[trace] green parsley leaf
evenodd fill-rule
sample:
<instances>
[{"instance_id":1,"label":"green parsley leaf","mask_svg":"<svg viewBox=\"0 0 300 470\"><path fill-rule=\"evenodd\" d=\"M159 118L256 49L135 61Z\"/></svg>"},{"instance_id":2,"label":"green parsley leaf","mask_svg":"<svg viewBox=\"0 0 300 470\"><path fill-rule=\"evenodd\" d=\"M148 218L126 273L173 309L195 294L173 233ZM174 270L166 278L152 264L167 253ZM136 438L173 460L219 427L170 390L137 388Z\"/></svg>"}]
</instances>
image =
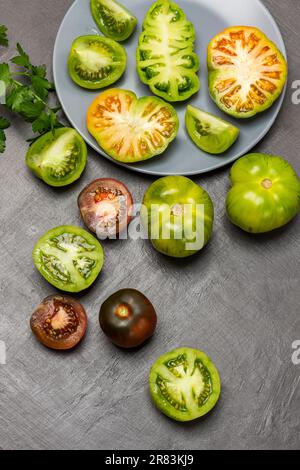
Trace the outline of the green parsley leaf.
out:
<instances>
[{"instance_id":1,"label":"green parsley leaf","mask_svg":"<svg viewBox=\"0 0 300 470\"><path fill-rule=\"evenodd\" d=\"M0 25L0 46L2 46L7 47L8 45L7 28L6 26L2 25Z\"/></svg>"},{"instance_id":2,"label":"green parsley leaf","mask_svg":"<svg viewBox=\"0 0 300 470\"><path fill-rule=\"evenodd\" d=\"M32 77L32 87L35 92L39 98L40 97L43 101L44 100L48 97L49 91L53 91L53 84L52 84L46 79L35 75L33 76Z\"/></svg>"},{"instance_id":3,"label":"green parsley leaf","mask_svg":"<svg viewBox=\"0 0 300 470\"><path fill-rule=\"evenodd\" d=\"M9 67L10 66L6 63L1 63L0 66L0 81L3 81L7 87L10 84L12 77Z\"/></svg>"},{"instance_id":4,"label":"green parsley leaf","mask_svg":"<svg viewBox=\"0 0 300 470\"><path fill-rule=\"evenodd\" d=\"M1 115L0 117L0 130L4 130L10 127L10 123L7 119L2 117Z\"/></svg>"},{"instance_id":5,"label":"green parsley leaf","mask_svg":"<svg viewBox=\"0 0 300 470\"><path fill-rule=\"evenodd\" d=\"M64 125L58 120L57 113L60 109L61 108L52 108L54 109L50 109L49 113L43 111L40 115L32 124L32 129L34 133L44 134L50 131L60 127L64 127ZM37 138L33 138L27 141L33 143L36 139Z\"/></svg>"},{"instance_id":6,"label":"green parsley leaf","mask_svg":"<svg viewBox=\"0 0 300 470\"><path fill-rule=\"evenodd\" d=\"M10 122L6 119L0 116L0 153L4 153L6 146L6 136L4 130L10 127Z\"/></svg>"},{"instance_id":7,"label":"green parsley leaf","mask_svg":"<svg viewBox=\"0 0 300 470\"><path fill-rule=\"evenodd\" d=\"M16 56L12 59L11 58L11 62L17 65L22 66L27 69L29 70L31 69L31 65L29 57L27 53L23 50L22 46L18 43L16 47L19 54L20 55Z\"/></svg>"},{"instance_id":8,"label":"green parsley leaf","mask_svg":"<svg viewBox=\"0 0 300 470\"><path fill-rule=\"evenodd\" d=\"M6 100L6 104L12 111L16 112L22 116L26 121L31 122L35 120L41 113L45 107L45 103L38 99L36 95L33 90L29 87L25 86L16 86L7 96Z\"/></svg>"}]
</instances>

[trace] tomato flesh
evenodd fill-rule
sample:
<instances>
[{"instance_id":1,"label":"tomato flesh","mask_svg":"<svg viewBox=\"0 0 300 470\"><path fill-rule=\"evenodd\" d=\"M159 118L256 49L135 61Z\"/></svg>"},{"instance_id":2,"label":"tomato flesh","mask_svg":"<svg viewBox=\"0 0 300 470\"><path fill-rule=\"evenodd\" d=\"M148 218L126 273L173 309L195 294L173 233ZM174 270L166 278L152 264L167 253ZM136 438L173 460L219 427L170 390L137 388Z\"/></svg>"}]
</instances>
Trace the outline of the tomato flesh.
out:
<instances>
[{"instance_id":1,"label":"tomato flesh","mask_svg":"<svg viewBox=\"0 0 300 470\"><path fill-rule=\"evenodd\" d=\"M151 368L149 377L150 393L153 400L158 409L171 418L178 421L191 421L199 418L211 411L219 400L221 385L218 371L209 357L204 352L191 348L179 348L161 356L154 364Z\"/></svg>"},{"instance_id":2,"label":"tomato flesh","mask_svg":"<svg viewBox=\"0 0 300 470\"><path fill-rule=\"evenodd\" d=\"M87 148L85 143L81 136L74 129L68 128L59 128L42 136L31 145L26 156L26 164L35 175L51 186L58 187L68 185L79 179L85 168L87 160Z\"/></svg>"},{"instance_id":3,"label":"tomato flesh","mask_svg":"<svg viewBox=\"0 0 300 470\"><path fill-rule=\"evenodd\" d=\"M157 97L145 97L138 99L133 92L119 89L110 89L99 95L92 103L87 114L87 126L89 131L97 141L100 147L115 160L126 163L133 163L151 158L164 152L170 143L177 135L179 124L177 114L173 107Z\"/></svg>"},{"instance_id":4,"label":"tomato flesh","mask_svg":"<svg viewBox=\"0 0 300 470\"><path fill-rule=\"evenodd\" d=\"M37 339L45 346L57 350L66 350L74 348L83 338L86 332L87 326L87 317L84 307L76 300L67 296L54 295L46 298L43 301L34 312L30 322L31 328Z\"/></svg>"},{"instance_id":5,"label":"tomato flesh","mask_svg":"<svg viewBox=\"0 0 300 470\"><path fill-rule=\"evenodd\" d=\"M91 89L100 89L111 85L117 81L125 73L127 59L125 49L119 44L113 40L95 35L78 37L73 43L70 52L68 62L68 67L69 75L75 83L84 88Z\"/></svg>"},{"instance_id":6,"label":"tomato flesh","mask_svg":"<svg viewBox=\"0 0 300 470\"><path fill-rule=\"evenodd\" d=\"M189 105L186 112L186 125L188 133L195 144L202 150L208 153L216 155L226 152L235 142L239 135L239 129L222 119Z\"/></svg>"},{"instance_id":7,"label":"tomato flesh","mask_svg":"<svg viewBox=\"0 0 300 470\"><path fill-rule=\"evenodd\" d=\"M287 77L287 62L275 44L271 42L263 32L256 28L252 27L239 26L229 28L213 38L208 47L208 57L209 87L211 96L218 106L225 112L237 118L249 118L269 108L282 93Z\"/></svg>"},{"instance_id":8,"label":"tomato flesh","mask_svg":"<svg viewBox=\"0 0 300 470\"><path fill-rule=\"evenodd\" d=\"M184 12L176 3L164 0L158 0L150 9L146 16L143 26L143 31L140 37L137 52L137 67L138 73L142 82L148 85L153 93L171 102L182 101L187 99L197 92L200 87L200 83L197 73L200 66L198 57L194 51L195 31L193 25L187 19Z\"/></svg>"},{"instance_id":9,"label":"tomato flesh","mask_svg":"<svg viewBox=\"0 0 300 470\"><path fill-rule=\"evenodd\" d=\"M116 345L123 348L134 348L141 345L154 334L157 322L157 316L154 308L152 304L146 296L140 292L134 289L123 289L110 296L101 306L99 318L101 328L107 337Z\"/></svg>"},{"instance_id":10,"label":"tomato flesh","mask_svg":"<svg viewBox=\"0 0 300 470\"><path fill-rule=\"evenodd\" d=\"M207 192L188 178L181 176L168 176L155 181L148 189L145 194L141 214L141 219L144 226L153 245L159 252L172 257L183 258L191 256L198 252L207 244L211 237L213 228L214 210L212 200Z\"/></svg>"},{"instance_id":11,"label":"tomato flesh","mask_svg":"<svg viewBox=\"0 0 300 470\"><path fill-rule=\"evenodd\" d=\"M90 4L93 17L98 27L104 35L116 41L120 41L121 42L127 40L133 33L137 24L137 20L133 14L127 9L114 0L91 0Z\"/></svg>"},{"instance_id":12,"label":"tomato flesh","mask_svg":"<svg viewBox=\"0 0 300 470\"><path fill-rule=\"evenodd\" d=\"M261 154L250 154L243 157L234 164L230 173L230 178L232 187L227 196L226 203L226 207L228 216L231 221L245 231L251 233L265 233L279 228L290 222L297 214L300 208L300 181L298 176L288 162L280 157L276 156Z\"/></svg>"},{"instance_id":13,"label":"tomato flesh","mask_svg":"<svg viewBox=\"0 0 300 470\"><path fill-rule=\"evenodd\" d=\"M94 181L87 186L81 193L78 199L78 205L83 219L86 226L97 235L99 239L110 237L117 235L126 228L131 220L131 211L133 203L133 198L127 187L119 181L112 179L103 178Z\"/></svg>"},{"instance_id":14,"label":"tomato flesh","mask_svg":"<svg viewBox=\"0 0 300 470\"><path fill-rule=\"evenodd\" d=\"M41 275L51 284L59 289L68 292L79 292L89 287L97 278L102 268L104 260L104 253L101 245L94 237L84 230L78 227L72 226L62 226L53 229L48 232L39 240L34 249L33 254L34 263Z\"/></svg>"}]
</instances>

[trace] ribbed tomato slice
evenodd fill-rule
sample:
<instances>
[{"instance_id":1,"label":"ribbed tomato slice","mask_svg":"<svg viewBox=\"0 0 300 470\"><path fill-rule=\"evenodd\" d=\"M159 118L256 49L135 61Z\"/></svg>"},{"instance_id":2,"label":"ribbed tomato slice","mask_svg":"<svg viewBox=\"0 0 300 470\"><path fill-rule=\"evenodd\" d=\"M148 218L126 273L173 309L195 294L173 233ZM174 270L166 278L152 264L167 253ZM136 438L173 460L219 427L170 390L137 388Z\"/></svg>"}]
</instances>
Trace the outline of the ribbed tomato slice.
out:
<instances>
[{"instance_id":1,"label":"ribbed tomato slice","mask_svg":"<svg viewBox=\"0 0 300 470\"><path fill-rule=\"evenodd\" d=\"M213 38L208 47L209 86L211 95L218 106L227 113L239 118L246 118L251 117L269 108L281 94L287 79L287 63L279 49L259 29L251 27L233 27L227 29Z\"/></svg>"},{"instance_id":2,"label":"ribbed tomato slice","mask_svg":"<svg viewBox=\"0 0 300 470\"><path fill-rule=\"evenodd\" d=\"M132 163L148 159L165 151L171 141L176 137L179 125L177 114L171 105L156 97L145 97L138 99L133 92L119 89L110 89L99 95L90 106L87 115L87 125L88 129L103 150L114 159L123 162Z\"/></svg>"}]
</instances>

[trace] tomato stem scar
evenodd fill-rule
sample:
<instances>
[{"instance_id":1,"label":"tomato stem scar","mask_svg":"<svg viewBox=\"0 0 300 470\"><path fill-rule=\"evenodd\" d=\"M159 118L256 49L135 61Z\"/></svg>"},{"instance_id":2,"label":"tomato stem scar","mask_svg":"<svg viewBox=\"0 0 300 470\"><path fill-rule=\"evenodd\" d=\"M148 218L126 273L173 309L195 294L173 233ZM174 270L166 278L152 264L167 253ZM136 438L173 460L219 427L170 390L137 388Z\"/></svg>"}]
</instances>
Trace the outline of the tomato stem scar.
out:
<instances>
[{"instance_id":1,"label":"tomato stem scar","mask_svg":"<svg viewBox=\"0 0 300 470\"><path fill-rule=\"evenodd\" d=\"M271 189L273 185L272 181L268 178L264 179L261 183L262 187L265 189Z\"/></svg>"},{"instance_id":2,"label":"tomato stem scar","mask_svg":"<svg viewBox=\"0 0 300 470\"><path fill-rule=\"evenodd\" d=\"M122 319L124 319L129 318L132 314L132 312L130 306L125 304L122 304L118 305L114 312L116 316L117 316Z\"/></svg>"}]
</instances>

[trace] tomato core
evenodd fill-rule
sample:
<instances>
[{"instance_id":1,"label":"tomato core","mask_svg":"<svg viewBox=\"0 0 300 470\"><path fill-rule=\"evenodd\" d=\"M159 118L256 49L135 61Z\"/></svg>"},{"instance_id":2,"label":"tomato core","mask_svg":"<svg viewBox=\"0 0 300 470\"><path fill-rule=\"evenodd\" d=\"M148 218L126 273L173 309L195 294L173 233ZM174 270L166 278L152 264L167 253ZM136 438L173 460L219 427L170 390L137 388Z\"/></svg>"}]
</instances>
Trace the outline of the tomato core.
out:
<instances>
[{"instance_id":1,"label":"tomato core","mask_svg":"<svg viewBox=\"0 0 300 470\"><path fill-rule=\"evenodd\" d=\"M117 316L121 319L126 319L131 317L132 315L132 311L129 305L124 304L120 304L115 310L115 315Z\"/></svg>"},{"instance_id":2,"label":"tomato core","mask_svg":"<svg viewBox=\"0 0 300 470\"><path fill-rule=\"evenodd\" d=\"M184 206L181 204L176 204L171 207L171 214L174 216L181 216L184 212Z\"/></svg>"},{"instance_id":3,"label":"tomato core","mask_svg":"<svg viewBox=\"0 0 300 470\"><path fill-rule=\"evenodd\" d=\"M61 338L69 335L75 332L78 326L78 321L77 316L74 310L69 306L59 303L55 305L55 309L52 316L46 319L44 325L44 329L47 334L53 337L57 338Z\"/></svg>"},{"instance_id":4,"label":"tomato core","mask_svg":"<svg viewBox=\"0 0 300 470\"><path fill-rule=\"evenodd\" d=\"M261 184L264 189L271 189L273 185L272 181L269 179L267 178L263 180Z\"/></svg>"}]
</instances>

